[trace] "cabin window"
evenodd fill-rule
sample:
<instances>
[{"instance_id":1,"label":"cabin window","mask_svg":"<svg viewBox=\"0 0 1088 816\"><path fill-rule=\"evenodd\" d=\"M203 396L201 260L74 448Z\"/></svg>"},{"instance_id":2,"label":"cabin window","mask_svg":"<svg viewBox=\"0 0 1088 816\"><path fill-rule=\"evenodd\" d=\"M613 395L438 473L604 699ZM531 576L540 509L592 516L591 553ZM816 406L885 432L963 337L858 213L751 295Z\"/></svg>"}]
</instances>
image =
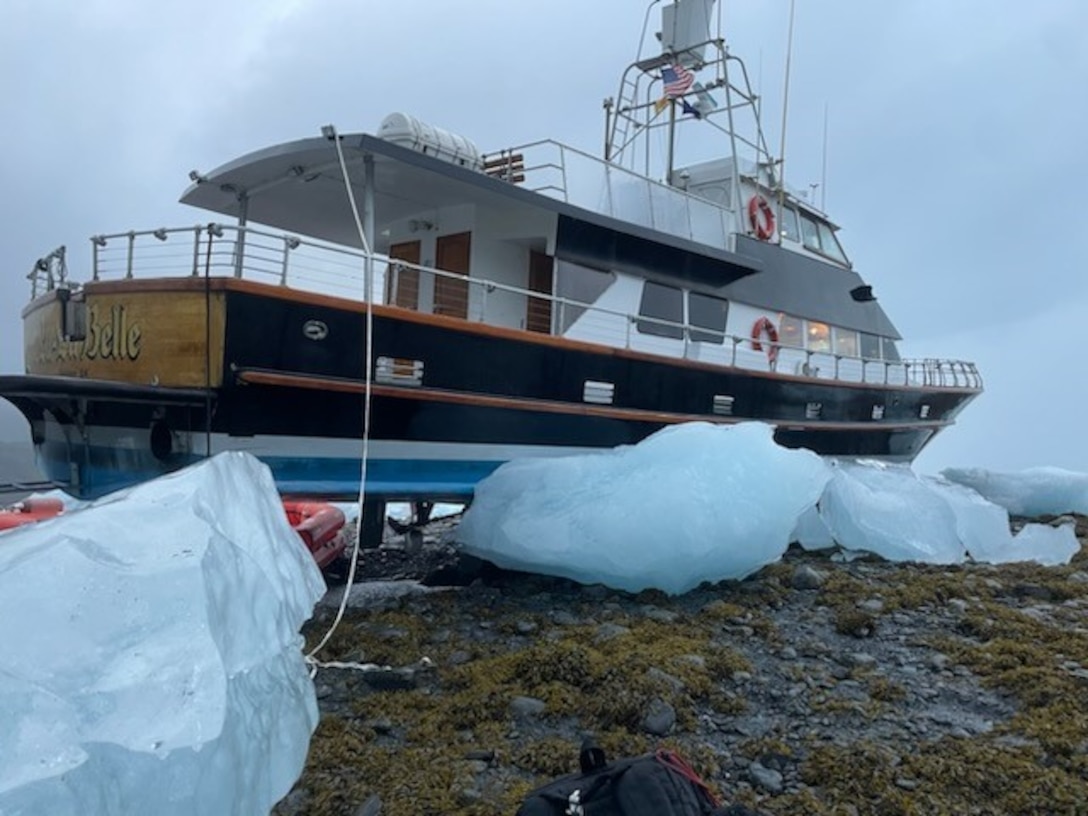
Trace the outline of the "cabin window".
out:
<instances>
[{"instance_id":1,"label":"cabin window","mask_svg":"<svg viewBox=\"0 0 1088 816\"><path fill-rule=\"evenodd\" d=\"M797 211L790 207L783 207L781 213L781 220L780 231L783 238L791 241L800 242L801 238L798 223Z\"/></svg>"},{"instance_id":2,"label":"cabin window","mask_svg":"<svg viewBox=\"0 0 1088 816\"><path fill-rule=\"evenodd\" d=\"M649 281L645 281L639 311L640 318L652 318L648 320L639 319L636 324L637 331L644 334L680 339L683 337L683 297L680 289Z\"/></svg>"},{"instance_id":3,"label":"cabin window","mask_svg":"<svg viewBox=\"0 0 1088 816\"><path fill-rule=\"evenodd\" d=\"M900 362L901 358L894 341L889 338L882 338L883 352L884 359L894 362Z\"/></svg>"},{"instance_id":4,"label":"cabin window","mask_svg":"<svg viewBox=\"0 0 1088 816\"><path fill-rule=\"evenodd\" d=\"M880 339L878 336L866 333L860 333L860 347L861 357L868 360L881 359Z\"/></svg>"},{"instance_id":5,"label":"cabin window","mask_svg":"<svg viewBox=\"0 0 1088 816\"><path fill-rule=\"evenodd\" d=\"M779 314L779 343L784 346L804 348L803 320L789 315Z\"/></svg>"},{"instance_id":6,"label":"cabin window","mask_svg":"<svg viewBox=\"0 0 1088 816\"><path fill-rule=\"evenodd\" d=\"M690 331L690 339L694 341L720 344L724 343L728 302L723 299L698 293L692 292L689 295L688 306L689 312L688 323L693 327ZM699 331L704 329L709 331Z\"/></svg>"},{"instance_id":7,"label":"cabin window","mask_svg":"<svg viewBox=\"0 0 1088 816\"><path fill-rule=\"evenodd\" d=\"M858 332L851 330L839 328L835 328L834 333L834 342L835 354L847 357L858 357Z\"/></svg>"},{"instance_id":8,"label":"cabin window","mask_svg":"<svg viewBox=\"0 0 1088 816\"><path fill-rule=\"evenodd\" d=\"M560 260L555 264L555 291L557 297L580 304L593 304L617 278L613 272L595 269ZM566 302L556 304L555 308L560 316L561 320L560 332L564 332L586 311L584 306Z\"/></svg>"},{"instance_id":9,"label":"cabin window","mask_svg":"<svg viewBox=\"0 0 1088 816\"><path fill-rule=\"evenodd\" d=\"M827 324L809 321L807 329L807 346L808 350L818 352L829 352L831 349L830 328Z\"/></svg>"}]
</instances>

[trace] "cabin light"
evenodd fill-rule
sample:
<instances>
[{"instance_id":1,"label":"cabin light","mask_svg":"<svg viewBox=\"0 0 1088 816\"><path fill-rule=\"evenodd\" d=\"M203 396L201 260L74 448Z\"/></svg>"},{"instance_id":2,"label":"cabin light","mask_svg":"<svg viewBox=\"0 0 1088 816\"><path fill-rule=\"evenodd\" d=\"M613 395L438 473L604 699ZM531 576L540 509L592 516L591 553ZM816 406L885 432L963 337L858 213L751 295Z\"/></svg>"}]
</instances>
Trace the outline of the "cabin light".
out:
<instances>
[{"instance_id":1,"label":"cabin light","mask_svg":"<svg viewBox=\"0 0 1088 816\"><path fill-rule=\"evenodd\" d=\"M161 241L165 241L167 238L167 230L164 228L158 228L151 233L156 238Z\"/></svg>"},{"instance_id":2,"label":"cabin light","mask_svg":"<svg viewBox=\"0 0 1088 816\"><path fill-rule=\"evenodd\" d=\"M107 241L105 237L101 235L91 236L91 240L94 245L98 247L104 247L107 245Z\"/></svg>"},{"instance_id":3,"label":"cabin light","mask_svg":"<svg viewBox=\"0 0 1088 816\"><path fill-rule=\"evenodd\" d=\"M285 245L288 250L292 250L297 249L300 245L300 240L296 237L285 237Z\"/></svg>"},{"instance_id":4,"label":"cabin light","mask_svg":"<svg viewBox=\"0 0 1088 816\"><path fill-rule=\"evenodd\" d=\"M305 171L304 167L300 165L292 165L287 171L288 176L294 177L298 177L302 176Z\"/></svg>"},{"instance_id":5,"label":"cabin light","mask_svg":"<svg viewBox=\"0 0 1088 816\"><path fill-rule=\"evenodd\" d=\"M335 139L337 135L336 130L334 125L330 124L321 127L321 135L325 138L329 140Z\"/></svg>"},{"instance_id":6,"label":"cabin light","mask_svg":"<svg viewBox=\"0 0 1088 816\"><path fill-rule=\"evenodd\" d=\"M221 225L217 223L210 223L207 228L208 233L212 236L220 238L223 237L223 230Z\"/></svg>"},{"instance_id":7,"label":"cabin light","mask_svg":"<svg viewBox=\"0 0 1088 816\"><path fill-rule=\"evenodd\" d=\"M206 182L207 178L198 171L194 169L189 172L188 177L191 182L198 184Z\"/></svg>"}]
</instances>

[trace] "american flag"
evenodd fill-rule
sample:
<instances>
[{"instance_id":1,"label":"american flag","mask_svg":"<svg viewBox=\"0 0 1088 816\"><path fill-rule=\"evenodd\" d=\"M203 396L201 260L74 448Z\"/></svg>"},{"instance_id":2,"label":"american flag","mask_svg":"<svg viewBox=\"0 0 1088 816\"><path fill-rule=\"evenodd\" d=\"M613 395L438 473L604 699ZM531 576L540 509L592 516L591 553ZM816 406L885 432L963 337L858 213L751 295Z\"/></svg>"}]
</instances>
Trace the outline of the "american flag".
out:
<instances>
[{"instance_id":1,"label":"american flag","mask_svg":"<svg viewBox=\"0 0 1088 816\"><path fill-rule=\"evenodd\" d=\"M667 98L675 98L683 95L692 87L695 77L692 73L680 65L662 67L662 78L664 82L664 92Z\"/></svg>"}]
</instances>

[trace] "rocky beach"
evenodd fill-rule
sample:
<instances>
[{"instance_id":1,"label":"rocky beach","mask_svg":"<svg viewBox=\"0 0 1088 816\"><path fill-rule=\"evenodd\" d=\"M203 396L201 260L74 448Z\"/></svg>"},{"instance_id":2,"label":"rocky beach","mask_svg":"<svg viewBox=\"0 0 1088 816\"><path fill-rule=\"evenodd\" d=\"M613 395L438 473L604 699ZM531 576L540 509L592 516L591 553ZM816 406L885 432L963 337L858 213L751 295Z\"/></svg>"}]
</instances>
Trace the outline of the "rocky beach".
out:
<instances>
[{"instance_id":1,"label":"rocky beach","mask_svg":"<svg viewBox=\"0 0 1088 816\"><path fill-rule=\"evenodd\" d=\"M575 769L581 737L592 733L612 758L668 746L681 752L723 799L769 814L967 814L1088 813L1088 558L1082 550L1068 567L898 564L868 557L854 560L792 548L783 560L742 581L715 583L674 598L653 590L634 594L542 576L500 571L457 558L455 517L404 533L388 533L381 549L362 552L351 605L320 659L358 666L321 668L315 679L322 714L303 777L274 813L362 816L424 814L511 815L529 789ZM314 644L332 623L341 590L332 590L303 633ZM1075 526L1082 547L1088 540L1088 518L1042 519Z\"/></svg>"}]
</instances>

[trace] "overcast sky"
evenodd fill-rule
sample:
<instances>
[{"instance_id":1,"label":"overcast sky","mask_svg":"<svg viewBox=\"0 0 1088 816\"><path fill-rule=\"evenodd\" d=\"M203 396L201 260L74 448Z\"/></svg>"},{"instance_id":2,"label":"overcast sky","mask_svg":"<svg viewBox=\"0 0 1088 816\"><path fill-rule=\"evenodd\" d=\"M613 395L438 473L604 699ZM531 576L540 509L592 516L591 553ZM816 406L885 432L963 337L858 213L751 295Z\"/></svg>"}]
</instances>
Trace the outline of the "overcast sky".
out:
<instances>
[{"instance_id":1,"label":"overcast sky","mask_svg":"<svg viewBox=\"0 0 1088 816\"><path fill-rule=\"evenodd\" d=\"M616 93L621 70L634 58L646 4L635 0L398 0L389 4L372 0L4 0L0 5L0 252L0 373L22 371L20 310L30 294L25 276L36 259L61 243L69 247L69 270L77 280L88 272L90 234L209 221L209 216L176 203L191 169L209 170L249 150L315 134L329 121L343 131L375 131L383 116L398 109L470 138L485 152L546 137L599 153L603 127L601 100ZM988 389L917 461L927 473L952 465L1010 469L1049 464L1088 472L1088 438L1081 425L1088 382L1083 358L1088 344L1088 247L1079 234L1088 220L1082 189L1088 179L1088 51L1088 4L1080 0L956 0L797 0L787 139L787 177L796 188L820 181L824 108L829 110L827 208L852 259L904 336L905 355L966 358L978 362ZM773 146L779 143L788 0L724 0L725 35L733 52L744 58L766 101L764 126ZM23 433L6 403L0 410L0 438Z\"/></svg>"}]
</instances>

